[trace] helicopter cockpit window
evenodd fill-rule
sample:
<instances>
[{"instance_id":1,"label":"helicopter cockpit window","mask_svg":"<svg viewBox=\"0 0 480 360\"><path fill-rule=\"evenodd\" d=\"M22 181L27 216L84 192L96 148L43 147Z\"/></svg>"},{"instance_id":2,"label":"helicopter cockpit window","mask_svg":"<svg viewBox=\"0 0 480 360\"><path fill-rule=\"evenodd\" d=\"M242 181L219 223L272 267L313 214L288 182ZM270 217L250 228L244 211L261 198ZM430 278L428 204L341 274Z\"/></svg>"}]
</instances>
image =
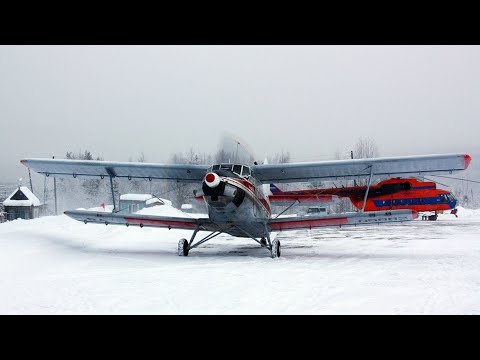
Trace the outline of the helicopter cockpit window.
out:
<instances>
[{"instance_id":1,"label":"helicopter cockpit window","mask_svg":"<svg viewBox=\"0 0 480 360\"><path fill-rule=\"evenodd\" d=\"M456 199L453 194L446 194L446 197L451 201L455 201Z\"/></svg>"}]
</instances>

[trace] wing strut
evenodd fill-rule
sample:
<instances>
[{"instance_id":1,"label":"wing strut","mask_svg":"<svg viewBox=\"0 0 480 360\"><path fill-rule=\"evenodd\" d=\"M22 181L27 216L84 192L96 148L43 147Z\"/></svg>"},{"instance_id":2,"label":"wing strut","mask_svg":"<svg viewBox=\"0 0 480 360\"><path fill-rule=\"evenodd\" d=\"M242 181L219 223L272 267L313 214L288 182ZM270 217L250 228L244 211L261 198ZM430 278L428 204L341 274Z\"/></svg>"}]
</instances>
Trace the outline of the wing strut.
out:
<instances>
[{"instance_id":1,"label":"wing strut","mask_svg":"<svg viewBox=\"0 0 480 360\"><path fill-rule=\"evenodd\" d=\"M113 170L109 168L105 168L105 169L109 176L110 181L111 189L113 204L113 213L117 212L116 211L116 204L114 192L113 183L113 179L115 176L115 174Z\"/></svg>"},{"instance_id":2,"label":"wing strut","mask_svg":"<svg viewBox=\"0 0 480 360\"><path fill-rule=\"evenodd\" d=\"M367 195L368 197L369 190L371 183L371 182L373 175L373 165L370 165L370 174L367 187L364 198L363 205L361 212L363 213L366 205Z\"/></svg>"},{"instance_id":3,"label":"wing strut","mask_svg":"<svg viewBox=\"0 0 480 360\"><path fill-rule=\"evenodd\" d=\"M285 209L279 214L275 217L275 219L277 218L284 213L293 206L297 204L298 202L299 204L299 200L297 198L294 202Z\"/></svg>"}]
</instances>

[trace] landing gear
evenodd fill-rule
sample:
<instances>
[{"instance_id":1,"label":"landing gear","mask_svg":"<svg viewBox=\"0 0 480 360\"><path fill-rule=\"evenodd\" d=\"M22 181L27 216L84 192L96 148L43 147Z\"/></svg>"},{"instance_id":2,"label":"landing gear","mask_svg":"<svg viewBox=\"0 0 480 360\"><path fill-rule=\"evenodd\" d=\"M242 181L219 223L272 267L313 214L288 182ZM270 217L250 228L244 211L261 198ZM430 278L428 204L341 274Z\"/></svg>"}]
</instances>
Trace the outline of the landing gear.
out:
<instances>
[{"instance_id":1,"label":"landing gear","mask_svg":"<svg viewBox=\"0 0 480 360\"><path fill-rule=\"evenodd\" d=\"M181 239L178 244L178 255L181 256L188 256L190 250L217 236L224 232L226 230L232 226L228 226L228 228L224 228L219 230L213 231L202 239L193 244L193 242L198 232L201 228L201 227L202 226L198 225L191 237L190 242L185 239Z\"/></svg>"},{"instance_id":2,"label":"landing gear","mask_svg":"<svg viewBox=\"0 0 480 360\"><path fill-rule=\"evenodd\" d=\"M189 250L190 249L188 241L185 239L181 239L178 244L178 255L181 256L188 256Z\"/></svg>"},{"instance_id":3,"label":"landing gear","mask_svg":"<svg viewBox=\"0 0 480 360\"><path fill-rule=\"evenodd\" d=\"M272 242L271 251L271 257L274 258L280 257L281 253L280 247L281 249L280 241L276 239L275 238Z\"/></svg>"},{"instance_id":4,"label":"landing gear","mask_svg":"<svg viewBox=\"0 0 480 360\"><path fill-rule=\"evenodd\" d=\"M270 250L272 258L280 257L281 252L280 247L280 241L276 239L271 241L269 232L266 223L265 228L264 236L259 240L251 235L243 229L234 225L230 225L224 228L220 228L217 230L211 232L211 233L195 243L193 243L196 235L202 226L198 225L191 237L190 241L187 241L187 239L181 239L178 243L178 256L188 256L190 250L195 248L200 245L225 232L231 228L231 227L235 227L239 230L262 246L269 250Z\"/></svg>"},{"instance_id":5,"label":"landing gear","mask_svg":"<svg viewBox=\"0 0 480 360\"><path fill-rule=\"evenodd\" d=\"M422 215L422 220L427 221L436 221L438 217L438 215L436 214L432 215Z\"/></svg>"}]
</instances>

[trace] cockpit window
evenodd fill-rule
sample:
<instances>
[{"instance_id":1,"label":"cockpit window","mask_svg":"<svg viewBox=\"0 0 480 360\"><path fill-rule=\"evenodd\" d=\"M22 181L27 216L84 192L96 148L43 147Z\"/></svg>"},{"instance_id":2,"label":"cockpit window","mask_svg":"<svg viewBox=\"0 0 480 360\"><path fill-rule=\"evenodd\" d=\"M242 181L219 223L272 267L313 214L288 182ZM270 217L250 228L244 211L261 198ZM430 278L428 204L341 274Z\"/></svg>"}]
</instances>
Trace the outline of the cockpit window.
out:
<instances>
[{"instance_id":1,"label":"cockpit window","mask_svg":"<svg viewBox=\"0 0 480 360\"><path fill-rule=\"evenodd\" d=\"M222 176L231 177L246 177L251 175L251 172L249 167L244 165L239 164L235 164L227 163L229 164L224 164L214 165L208 170L211 171L215 171L218 175Z\"/></svg>"},{"instance_id":2,"label":"cockpit window","mask_svg":"<svg viewBox=\"0 0 480 360\"><path fill-rule=\"evenodd\" d=\"M451 201L455 201L456 199L453 194L447 194L446 197Z\"/></svg>"},{"instance_id":3,"label":"cockpit window","mask_svg":"<svg viewBox=\"0 0 480 360\"><path fill-rule=\"evenodd\" d=\"M231 172L233 164L221 164L220 167L220 169L225 170L230 170Z\"/></svg>"},{"instance_id":4,"label":"cockpit window","mask_svg":"<svg viewBox=\"0 0 480 360\"><path fill-rule=\"evenodd\" d=\"M247 166L243 166L241 175L244 176L249 176L251 175L250 168Z\"/></svg>"}]
</instances>

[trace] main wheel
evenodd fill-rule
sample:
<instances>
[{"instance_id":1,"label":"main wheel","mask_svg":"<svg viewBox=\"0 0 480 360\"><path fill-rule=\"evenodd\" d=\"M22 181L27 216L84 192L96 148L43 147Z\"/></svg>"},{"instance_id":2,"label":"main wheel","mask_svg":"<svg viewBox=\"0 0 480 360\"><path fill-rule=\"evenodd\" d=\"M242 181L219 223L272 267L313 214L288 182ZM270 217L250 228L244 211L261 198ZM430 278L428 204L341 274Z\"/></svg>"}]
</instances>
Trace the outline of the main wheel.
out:
<instances>
[{"instance_id":1,"label":"main wheel","mask_svg":"<svg viewBox=\"0 0 480 360\"><path fill-rule=\"evenodd\" d=\"M281 253L281 249L280 251L281 246L280 241L276 239L274 239L272 243L271 256L273 258L274 258L280 257Z\"/></svg>"},{"instance_id":2,"label":"main wheel","mask_svg":"<svg viewBox=\"0 0 480 360\"><path fill-rule=\"evenodd\" d=\"M187 240L185 239L180 239L178 245L178 255L181 256L188 256L189 250L189 245Z\"/></svg>"}]
</instances>

